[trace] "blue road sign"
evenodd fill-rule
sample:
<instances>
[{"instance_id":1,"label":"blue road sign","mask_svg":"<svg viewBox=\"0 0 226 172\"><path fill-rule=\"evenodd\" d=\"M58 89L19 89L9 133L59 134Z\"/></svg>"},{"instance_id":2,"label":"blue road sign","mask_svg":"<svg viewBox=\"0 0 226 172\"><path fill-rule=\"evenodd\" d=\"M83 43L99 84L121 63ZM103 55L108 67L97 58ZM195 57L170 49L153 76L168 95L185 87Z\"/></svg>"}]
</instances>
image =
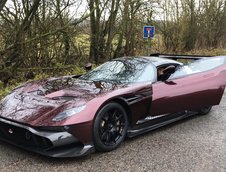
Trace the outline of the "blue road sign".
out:
<instances>
[{"instance_id":1,"label":"blue road sign","mask_svg":"<svg viewBox=\"0 0 226 172\"><path fill-rule=\"evenodd\" d=\"M143 29L143 37L146 38L153 38L155 33L155 27L153 26L144 26Z\"/></svg>"}]
</instances>

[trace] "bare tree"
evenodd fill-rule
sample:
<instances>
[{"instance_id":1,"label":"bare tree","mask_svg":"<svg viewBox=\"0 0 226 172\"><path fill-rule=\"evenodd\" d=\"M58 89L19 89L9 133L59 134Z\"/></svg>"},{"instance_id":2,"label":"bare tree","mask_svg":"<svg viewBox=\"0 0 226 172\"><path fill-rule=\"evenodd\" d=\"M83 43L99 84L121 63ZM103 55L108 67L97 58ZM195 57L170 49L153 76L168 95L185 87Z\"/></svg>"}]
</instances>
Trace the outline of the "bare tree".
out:
<instances>
[{"instance_id":1,"label":"bare tree","mask_svg":"<svg viewBox=\"0 0 226 172\"><path fill-rule=\"evenodd\" d=\"M8 0L1 0L0 3L0 12L1 12L5 5L7 1Z\"/></svg>"}]
</instances>

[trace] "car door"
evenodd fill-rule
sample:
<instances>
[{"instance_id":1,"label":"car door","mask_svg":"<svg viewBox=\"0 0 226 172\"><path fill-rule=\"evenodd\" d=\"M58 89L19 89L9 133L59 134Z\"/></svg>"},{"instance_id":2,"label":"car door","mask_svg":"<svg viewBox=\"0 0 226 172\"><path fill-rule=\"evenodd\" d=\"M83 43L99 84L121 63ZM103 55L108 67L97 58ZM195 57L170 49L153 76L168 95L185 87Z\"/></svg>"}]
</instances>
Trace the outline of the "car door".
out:
<instances>
[{"instance_id":1,"label":"car door","mask_svg":"<svg viewBox=\"0 0 226 172\"><path fill-rule=\"evenodd\" d=\"M151 107L150 111L151 115L157 115L178 112L186 110L198 109L207 106L217 105L220 101L223 94L226 83L226 78L225 69L226 69L224 57L219 57L217 58L213 58L201 60L195 62L189 65L186 65L182 67L173 74L171 76L168 80L159 82L153 83L153 98Z\"/></svg>"}]
</instances>

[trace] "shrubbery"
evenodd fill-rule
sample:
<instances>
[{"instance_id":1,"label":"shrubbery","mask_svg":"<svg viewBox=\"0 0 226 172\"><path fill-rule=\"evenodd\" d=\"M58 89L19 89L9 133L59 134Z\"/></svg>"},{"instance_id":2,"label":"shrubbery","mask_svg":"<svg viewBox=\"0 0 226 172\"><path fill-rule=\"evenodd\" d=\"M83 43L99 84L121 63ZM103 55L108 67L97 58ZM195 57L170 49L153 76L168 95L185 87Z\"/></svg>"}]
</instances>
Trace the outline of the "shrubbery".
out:
<instances>
[{"instance_id":1,"label":"shrubbery","mask_svg":"<svg viewBox=\"0 0 226 172\"><path fill-rule=\"evenodd\" d=\"M2 83L0 80L0 99L1 99L5 96L12 90L17 86L23 84L21 83L27 82L31 80L39 80L45 78L53 77L57 77L67 75L74 75L81 74L85 73L85 72L84 68L74 66L76 67L65 70L59 70L51 71L41 72L43 71L35 72L38 74L35 74L34 79L30 79L28 80L23 77L20 77L24 75L24 73L20 73L21 76L16 79L15 78L10 80L7 87L4 87L3 81Z\"/></svg>"}]
</instances>

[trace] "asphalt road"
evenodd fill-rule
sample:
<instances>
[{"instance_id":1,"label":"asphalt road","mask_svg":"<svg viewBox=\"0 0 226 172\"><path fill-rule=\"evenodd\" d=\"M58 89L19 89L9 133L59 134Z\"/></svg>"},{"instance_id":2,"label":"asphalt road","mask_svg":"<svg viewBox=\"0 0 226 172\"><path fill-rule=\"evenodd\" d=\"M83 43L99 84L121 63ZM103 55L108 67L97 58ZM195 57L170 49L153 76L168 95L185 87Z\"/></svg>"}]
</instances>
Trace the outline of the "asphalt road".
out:
<instances>
[{"instance_id":1,"label":"asphalt road","mask_svg":"<svg viewBox=\"0 0 226 172\"><path fill-rule=\"evenodd\" d=\"M132 171L136 172L141 171L178 171L182 172L187 171L215 171L226 171L226 94L225 94L219 106L214 107L209 115L192 117L140 136L133 139L127 139L117 150L106 153L94 153L83 158L61 159L56 159L48 158L22 150L13 146L0 142L0 171L30 171L28 172L38 171L99 171L97 172L106 171L112 172L117 171Z\"/></svg>"}]
</instances>

